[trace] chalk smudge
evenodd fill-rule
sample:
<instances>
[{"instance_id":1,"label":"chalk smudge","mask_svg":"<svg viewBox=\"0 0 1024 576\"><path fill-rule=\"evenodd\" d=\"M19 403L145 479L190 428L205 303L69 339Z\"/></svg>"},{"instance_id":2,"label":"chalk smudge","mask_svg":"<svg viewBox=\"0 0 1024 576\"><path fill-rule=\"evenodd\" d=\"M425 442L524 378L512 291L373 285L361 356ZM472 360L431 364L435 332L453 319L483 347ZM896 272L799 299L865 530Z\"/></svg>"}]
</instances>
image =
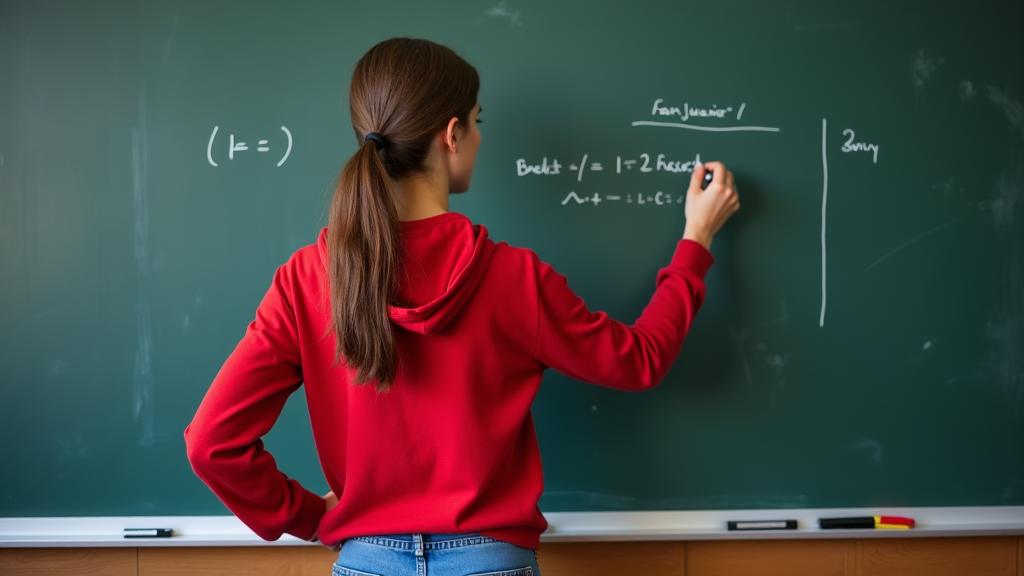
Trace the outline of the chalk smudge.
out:
<instances>
[{"instance_id":1,"label":"chalk smudge","mask_svg":"<svg viewBox=\"0 0 1024 576\"><path fill-rule=\"evenodd\" d=\"M942 190L944 196L948 197L952 189L953 185L953 181L951 179L941 183L932 185L933 190L937 189Z\"/></svg>"},{"instance_id":2,"label":"chalk smudge","mask_svg":"<svg viewBox=\"0 0 1024 576\"><path fill-rule=\"evenodd\" d=\"M923 89L927 81L931 80L932 76L938 69L938 64L944 61L941 59L926 57L924 50L919 50L913 57L910 63L909 67L914 85L918 90Z\"/></svg>"},{"instance_id":3,"label":"chalk smudge","mask_svg":"<svg viewBox=\"0 0 1024 576\"><path fill-rule=\"evenodd\" d=\"M974 87L972 81L965 80L960 83L960 89L959 91L961 100L967 100L971 99L977 95L977 92Z\"/></svg>"},{"instance_id":4,"label":"chalk smudge","mask_svg":"<svg viewBox=\"0 0 1024 576\"><path fill-rule=\"evenodd\" d=\"M989 87L989 97L1001 110L1009 123L1014 139L1008 147L1007 162L995 187L995 195L986 205L1000 242L1000 251L1004 255L1002 302L998 312L989 318L984 327L984 335L989 344L988 355L980 363L979 375L982 380L993 381L1000 386L1015 414L1019 414L1024 403L1024 232L1019 219L1024 209L1024 202L1019 201L1024 183L1024 152L1015 138L1024 139L1024 107L1008 92Z\"/></svg>"},{"instance_id":5,"label":"chalk smudge","mask_svg":"<svg viewBox=\"0 0 1024 576\"><path fill-rule=\"evenodd\" d=\"M191 325L191 318L192 312L196 311L202 306L204 298L201 292L196 292L190 307L190 311L185 314L182 320L183 331L187 332Z\"/></svg>"},{"instance_id":6,"label":"chalk smudge","mask_svg":"<svg viewBox=\"0 0 1024 576\"><path fill-rule=\"evenodd\" d=\"M66 360L60 359L52 359L49 364L49 372L51 376L57 376L63 373L70 371L72 364Z\"/></svg>"},{"instance_id":7,"label":"chalk smudge","mask_svg":"<svg viewBox=\"0 0 1024 576\"><path fill-rule=\"evenodd\" d=\"M743 329L738 333L730 327L730 335L732 338L742 362L744 368L744 372L749 390L753 391L753 379L749 361L743 350L744 344L747 339L752 333L769 327L787 322L790 319L786 303L782 302L780 309L779 315L747 328ZM762 343L759 347L762 351L766 349Z\"/></svg>"},{"instance_id":8,"label":"chalk smudge","mask_svg":"<svg viewBox=\"0 0 1024 576\"><path fill-rule=\"evenodd\" d=\"M766 354L765 360L767 365L772 366L777 372L781 372L785 365L788 358L784 358L778 354Z\"/></svg>"},{"instance_id":9,"label":"chalk smudge","mask_svg":"<svg viewBox=\"0 0 1024 576\"><path fill-rule=\"evenodd\" d=\"M139 93L139 125L132 129L132 172L134 223L134 253L137 270L136 326L138 339L133 372L133 421L142 424L142 437L137 441L141 445L154 444L152 392L153 381L152 366L152 331L148 284L149 275L152 269L148 252L148 190L147 185L148 153L146 123L146 96L144 86Z\"/></svg>"},{"instance_id":10,"label":"chalk smudge","mask_svg":"<svg viewBox=\"0 0 1024 576\"><path fill-rule=\"evenodd\" d=\"M175 37L176 32L178 25L180 15L176 14L173 22L172 29L164 50L163 56L165 59L168 55Z\"/></svg>"},{"instance_id":11,"label":"chalk smudge","mask_svg":"<svg viewBox=\"0 0 1024 576\"><path fill-rule=\"evenodd\" d=\"M485 11L485 14L493 18L508 18L510 26L522 26L522 23L520 19L521 13L520 11L510 11L505 6L505 2L501 1L498 5Z\"/></svg>"},{"instance_id":12,"label":"chalk smudge","mask_svg":"<svg viewBox=\"0 0 1024 576\"><path fill-rule=\"evenodd\" d=\"M865 450L869 451L871 460L880 465L882 461L882 447L879 441L866 437L862 437L854 442L852 446L854 450Z\"/></svg>"},{"instance_id":13,"label":"chalk smudge","mask_svg":"<svg viewBox=\"0 0 1024 576\"><path fill-rule=\"evenodd\" d=\"M90 453L91 449L85 445L80 432L73 437L60 439L56 439L56 449L58 459L64 461L85 459Z\"/></svg>"},{"instance_id":14,"label":"chalk smudge","mask_svg":"<svg viewBox=\"0 0 1024 576\"><path fill-rule=\"evenodd\" d=\"M1011 95L1008 89L1004 91L988 85L988 94L991 101L998 105L1012 127L1017 130L1022 139L1024 139L1024 106Z\"/></svg>"},{"instance_id":15,"label":"chalk smudge","mask_svg":"<svg viewBox=\"0 0 1024 576\"><path fill-rule=\"evenodd\" d=\"M1024 398L1024 326L1019 315L1008 314L1007 316L987 322L985 329L985 336L991 346L985 367L986 377L996 380L1014 403L1015 409L1019 411L1021 403Z\"/></svg>"},{"instance_id":16,"label":"chalk smudge","mask_svg":"<svg viewBox=\"0 0 1024 576\"><path fill-rule=\"evenodd\" d=\"M1018 168L1015 175L1004 171L1001 175L996 187L996 195L985 204L998 230L1005 234L1013 231L1014 217L1021 191L1021 172Z\"/></svg>"}]
</instances>

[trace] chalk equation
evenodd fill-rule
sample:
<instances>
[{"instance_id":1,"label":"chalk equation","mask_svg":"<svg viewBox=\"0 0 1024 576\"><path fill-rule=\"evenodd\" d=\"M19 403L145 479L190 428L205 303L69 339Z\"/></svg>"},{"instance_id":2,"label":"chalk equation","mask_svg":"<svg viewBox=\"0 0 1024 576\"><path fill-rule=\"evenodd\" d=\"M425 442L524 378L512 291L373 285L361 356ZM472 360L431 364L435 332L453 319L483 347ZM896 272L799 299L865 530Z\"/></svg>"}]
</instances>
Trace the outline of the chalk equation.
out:
<instances>
[{"instance_id":1,"label":"chalk equation","mask_svg":"<svg viewBox=\"0 0 1024 576\"><path fill-rule=\"evenodd\" d=\"M228 151L227 156L229 161L234 160L236 153L244 152L249 150L248 143L241 141L236 141L235 134L231 133L229 137L228 142ZM289 156L292 149L293 139L291 132L284 126L280 127L286 138L286 146L284 146L284 154L276 164L279 167L285 163ZM209 163L214 167L218 166L213 157L214 144L220 126L215 126L209 140L207 150L207 158ZM266 153L271 151L270 142L269 140L262 139L257 141L256 153Z\"/></svg>"},{"instance_id":2,"label":"chalk equation","mask_svg":"<svg viewBox=\"0 0 1024 576\"><path fill-rule=\"evenodd\" d=\"M622 202L628 204L660 206L682 204L685 199L685 193L678 194L674 197L670 194L659 191L652 194L639 193L633 193L614 195L606 195L602 197L598 192L591 195L580 196L574 191L570 191L568 195L562 200L561 204L566 205L571 201L579 205L587 203L596 206L603 202Z\"/></svg>"},{"instance_id":3,"label":"chalk equation","mask_svg":"<svg viewBox=\"0 0 1024 576\"><path fill-rule=\"evenodd\" d=\"M686 173L692 172L696 164L700 163L700 154L696 154L694 160L675 160L667 158L667 154L659 154L652 160L651 154L643 153L637 157L624 159L620 156L616 156L614 167L616 175L635 170L641 173L657 172ZM516 159L516 172L519 177L530 175L552 176L562 174L571 174L576 176L577 181L582 181L582 177L585 171L596 172L603 172L606 164L589 160L589 154L584 154L581 160L577 163L571 163L566 167L556 158L549 162L547 157L543 157L539 163L530 163L524 158ZM568 168L565 173L562 168Z\"/></svg>"}]
</instances>

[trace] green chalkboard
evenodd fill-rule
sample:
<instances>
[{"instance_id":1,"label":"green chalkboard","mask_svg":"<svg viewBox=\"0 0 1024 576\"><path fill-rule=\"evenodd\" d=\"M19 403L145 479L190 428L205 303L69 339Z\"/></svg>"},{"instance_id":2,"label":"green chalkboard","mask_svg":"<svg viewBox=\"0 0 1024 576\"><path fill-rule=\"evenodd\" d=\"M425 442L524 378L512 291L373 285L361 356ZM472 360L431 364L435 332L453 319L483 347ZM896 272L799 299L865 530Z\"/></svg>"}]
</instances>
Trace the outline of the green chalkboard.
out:
<instances>
[{"instance_id":1,"label":"green chalkboard","mask_svg":"<svg viewBox=\"0 0 1024 576\"><path fill-rule=\"evenodd\" d=\"M480 70L483 142L471 192L453 199L452 208L487 226L493 238L532 249L566 276L588 305L629 323L639 315L685 224L681 199L692 160L723 160L735 173L744 208L714 242L707 300L677 363L656 391L630 395L548 373L534 407L547 476L544 511L1023 505L1024 493L1024 4L1017 2L831 2L792 0L625 2L510 0L423 2L3 1L0 5L0 435L5 439L0 475L0 516L212 515L228 513L187 465L182 433L220 365L240 339L278 265L317 236L339 169L355 148L345 102L350 70L363 51L388 36L409 35L441 41L461 53ZM284 472L325 493L300 390L265 441Z\"/></svg>"}]
</instances>

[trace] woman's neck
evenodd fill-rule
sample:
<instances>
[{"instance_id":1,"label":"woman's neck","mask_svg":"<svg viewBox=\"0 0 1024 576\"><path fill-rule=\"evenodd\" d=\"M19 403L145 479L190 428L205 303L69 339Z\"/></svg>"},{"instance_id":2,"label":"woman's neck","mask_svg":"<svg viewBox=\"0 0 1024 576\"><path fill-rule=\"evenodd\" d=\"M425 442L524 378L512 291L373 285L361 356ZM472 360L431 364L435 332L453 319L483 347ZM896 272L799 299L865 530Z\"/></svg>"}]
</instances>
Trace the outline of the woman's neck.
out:
<instances>
[{"instance_id":1,"label":"woman's neck","mask_svg":"<svg viewBox=\"0 0 1024 576\"><path fill-rule=\"evenodd\" d=\"M449 212L449 197L447 177L443 171L432 170L425 173L414 174L401 179L397 183L400 199L398 211L400 221L407 221L418 220Z\"/></svg>"}]
</instances>

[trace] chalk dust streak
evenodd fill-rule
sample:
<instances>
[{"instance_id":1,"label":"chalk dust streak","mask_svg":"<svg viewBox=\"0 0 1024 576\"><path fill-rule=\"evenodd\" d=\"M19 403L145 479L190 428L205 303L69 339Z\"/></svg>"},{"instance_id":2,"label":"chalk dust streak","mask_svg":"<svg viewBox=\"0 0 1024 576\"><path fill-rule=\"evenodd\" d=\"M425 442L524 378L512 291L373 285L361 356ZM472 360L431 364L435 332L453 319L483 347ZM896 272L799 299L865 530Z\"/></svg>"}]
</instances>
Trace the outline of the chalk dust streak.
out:
<instances>
[{"instance_id":1,"label":"chalk dust streak","mask_svg":"<svg viewBox=\"0 0 1024 576\"><path fill-rule=\"evenodd\" d=\"M914 244L938 231L946 229L972 215L974 213L969 213L939 225L917 236L898 246L875 261L864 268L863 272L866 273L896 253Z\"/></svg>"},{"instance_id":2,"label":"chalk dust streak","mask_svg":"<svg viewBox=\"0 0 1024 576\"><path fill-rule=\"evenodd\" d=\"M152 332L148 285L148 277L151 269L148 251L148 194L147 183L148 155L146 121L146 96L144 86L139 93L139 126L132 129L132 177L134 217L134 254L138 270L137 281L136 318L138 340L133 375L133 419L137 424L141 420L143 434L138 443L142 445L154 444L152 392Z\"/></svg>"}]
</instances>

